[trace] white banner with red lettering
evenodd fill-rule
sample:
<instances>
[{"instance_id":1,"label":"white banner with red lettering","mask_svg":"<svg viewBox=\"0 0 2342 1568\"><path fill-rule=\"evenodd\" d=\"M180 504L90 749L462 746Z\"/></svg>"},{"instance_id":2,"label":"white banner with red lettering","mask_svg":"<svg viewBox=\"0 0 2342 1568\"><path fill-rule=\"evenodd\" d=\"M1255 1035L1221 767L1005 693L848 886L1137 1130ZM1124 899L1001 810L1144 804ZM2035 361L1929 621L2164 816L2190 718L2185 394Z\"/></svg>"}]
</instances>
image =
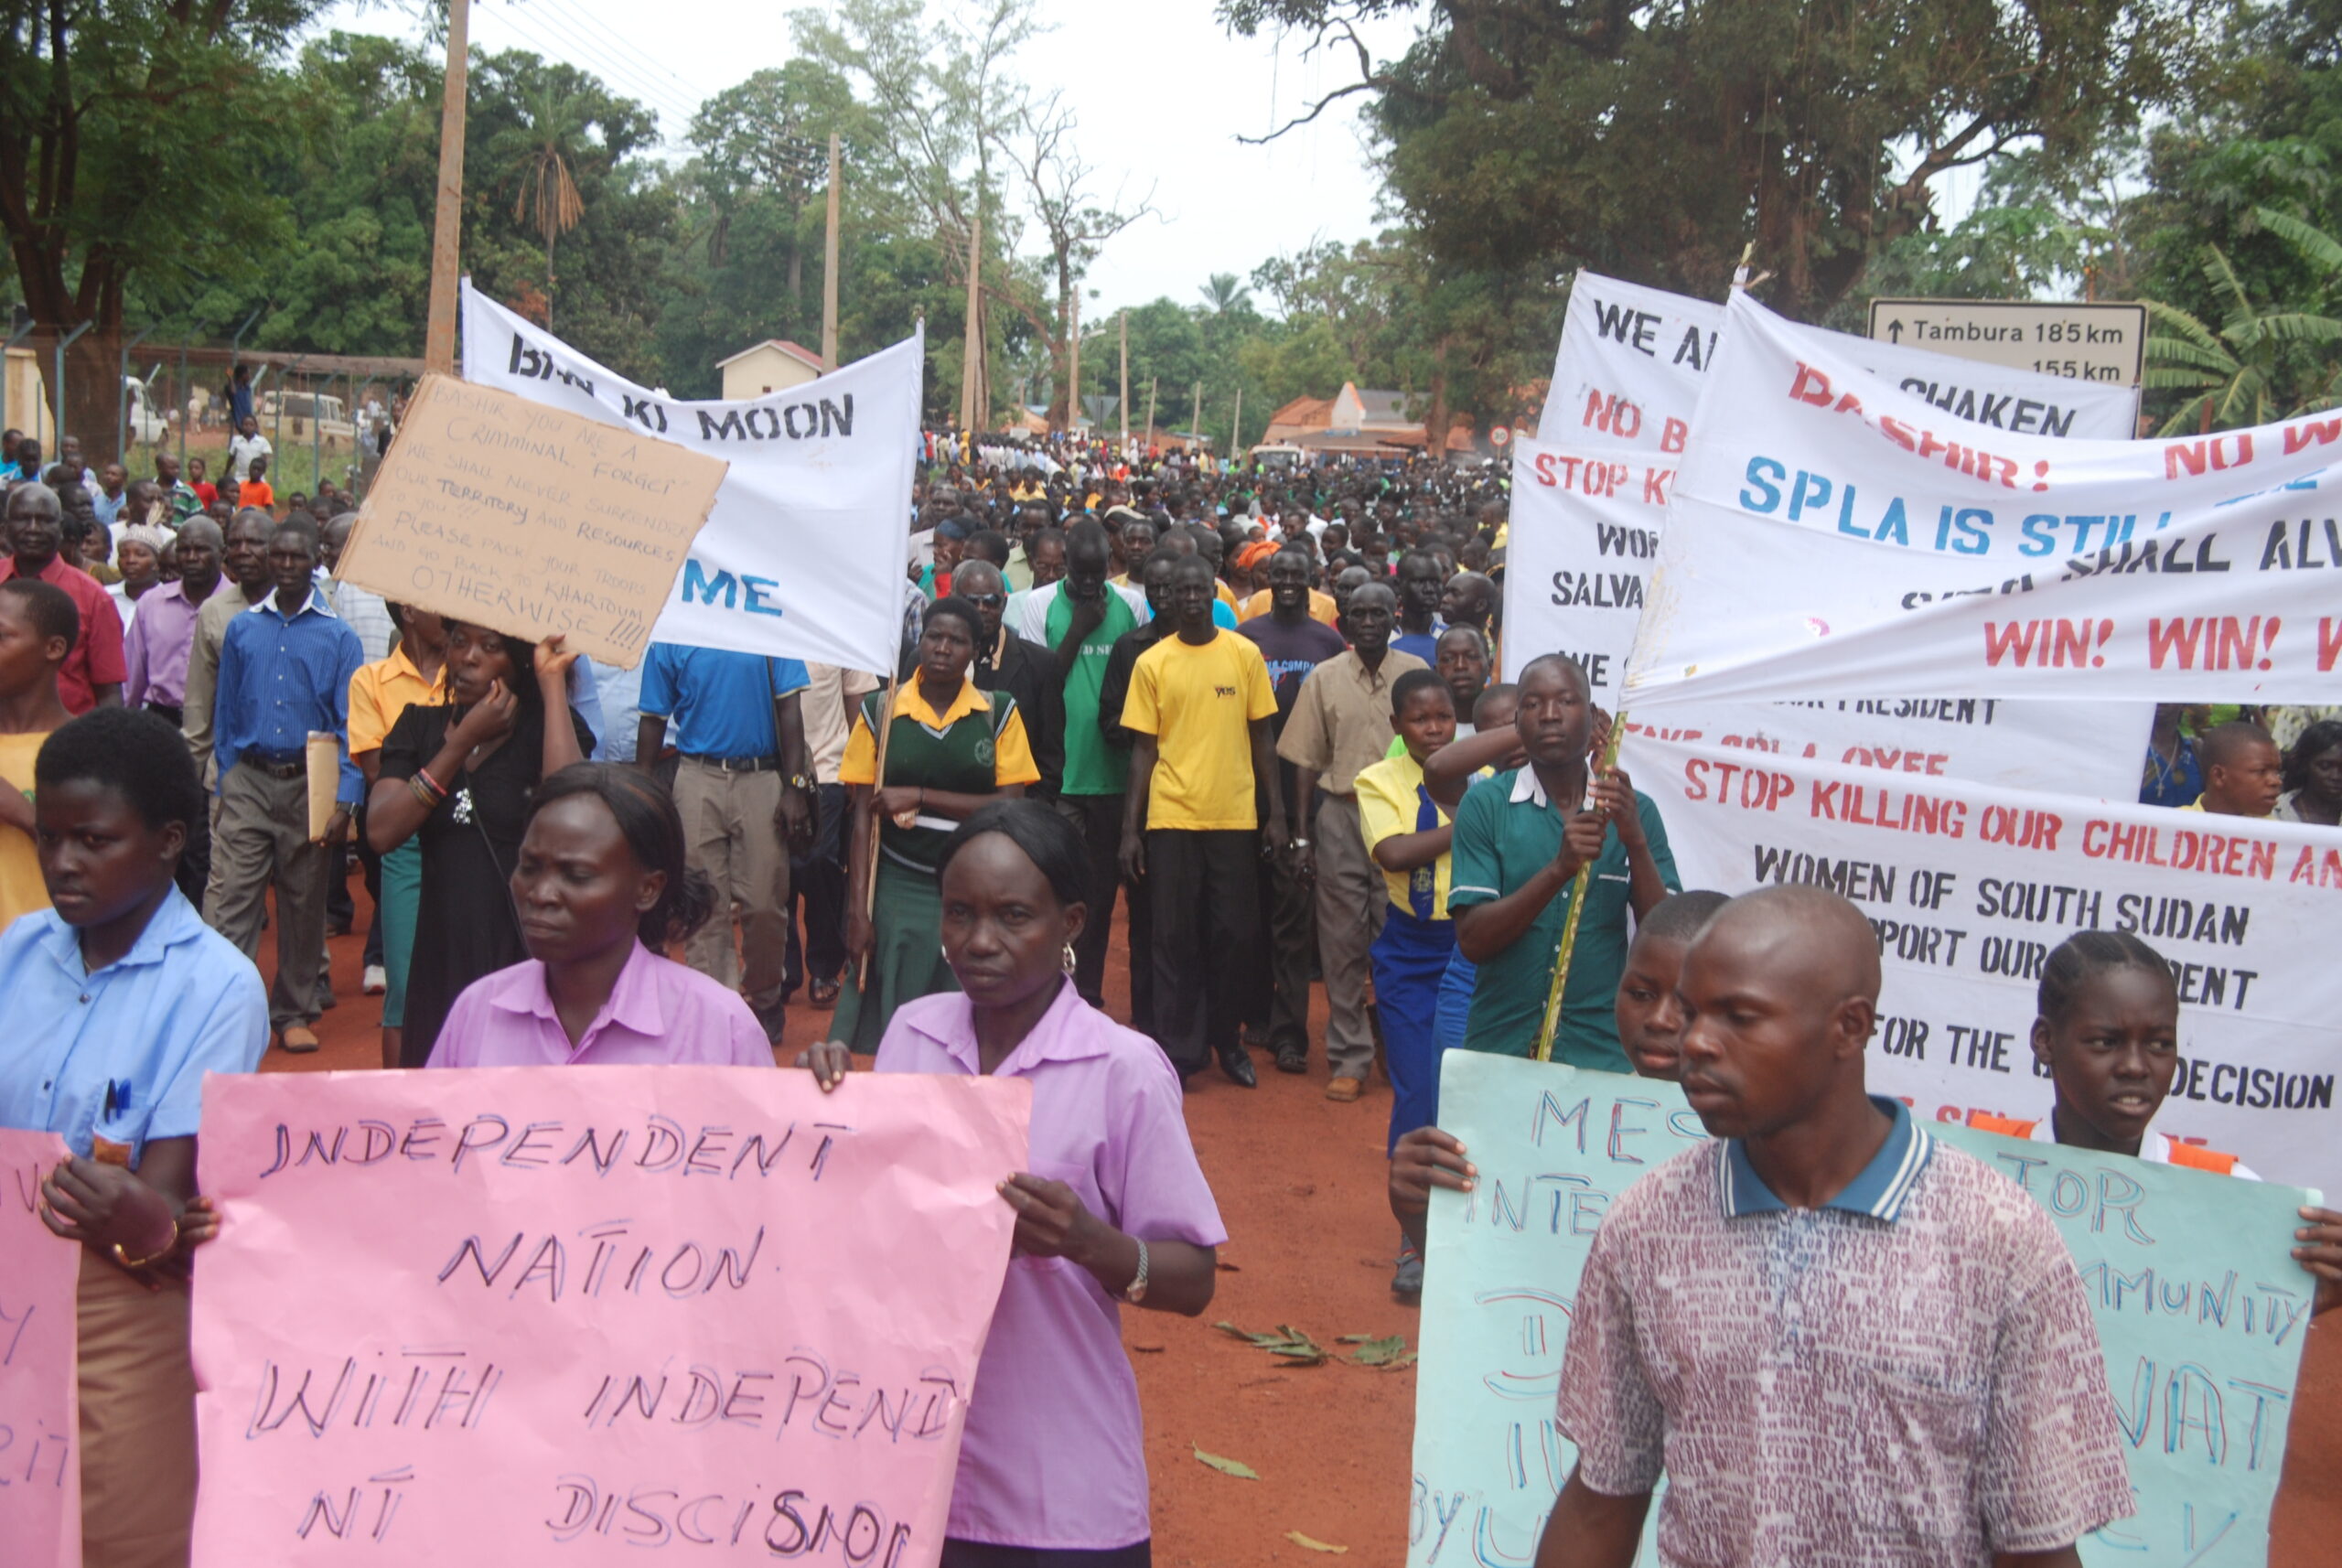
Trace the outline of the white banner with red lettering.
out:
<instances>
[{"instance_id":1,"label":"white banner with red lettering","mask_svg":"<svg viewBox=\"0 0 2342 1568\"><path fill-rule=\"evenodd\" d=\"M1703 414L1669 488L1670 510L1627 683L1630 705L1895 694L1933 685L1976 696L2133 700L2331 701L2342 643L2342 612L2329 586L2342 563L2342 533L2322 492L2341 478L2342 413L2186 439L2100 442L1968 427L1744 297L1734 298L1712 363Z\"/></svg>"},{"instance_id":2,"label":"white banner with red lettering","mask_svg":"<svg viewBox=\"0 0 2342 1568\"><path fill-rule=\"evenodd\" d=\"M1638 788L1658 802L1684 886L1736 893L1780 881L1826 884L1851 897L1872 920L1882 946L1885 984L1868 1069L1873 1090L1907 1098L1927 1118L1961 1121L1971 1108L2026 1119L2048 1113L2052 1085L2036 1070L2029 1044L2040 965L2048 950L2077 929L2094 928L2135 932L2175 968L2182 997L2181 1064L2157 1128L2237 1155L2268 1179L2342 1190L2342 1117L2334 1101L2341 1059L2342 968L2331 961L2332 930L2342 911L2342 831L2003 789L1939 777L1912 777L1667 740L1638 725L1621 753Z\"/></svg>"},{"instance_id":3,"label":"white banner with red lettering","mask_svg":"<svg viewBox=\"0 0 2342 1568\"><path fill-rule=\"evenodd\" d=\"M1506 678L1539 653L1566 650L1589 669L1599 700L1613 706L1639 619L1675 473L1698 425L1694 416L1726 323L1725 307L1582 272L1574 283L1538 438L1515 443L1506 574ZM1991 366L1783 322L1789 338L1859 364L1957 419L2024 434L2122 439L2135 428L2135 391ZM1727 424L1735 418L1732 403L1715 405Z\"/></svg>"}]
</instances>

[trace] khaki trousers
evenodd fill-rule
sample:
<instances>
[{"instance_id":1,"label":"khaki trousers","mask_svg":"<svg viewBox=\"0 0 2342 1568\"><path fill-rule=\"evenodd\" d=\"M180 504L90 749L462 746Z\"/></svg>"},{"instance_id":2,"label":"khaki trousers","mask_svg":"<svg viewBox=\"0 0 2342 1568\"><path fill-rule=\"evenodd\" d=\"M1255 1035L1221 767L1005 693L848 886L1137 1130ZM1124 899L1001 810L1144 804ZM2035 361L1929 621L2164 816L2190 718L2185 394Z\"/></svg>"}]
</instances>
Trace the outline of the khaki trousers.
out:
<instances>
[{"instance_id":1,"label":"khaki trousers","mask_svg":"<svg viewBox=\"0 0 2342 1568\"><path fill-rule=\"evenodd\" d=\"M684 827L688 866L707 875L714 886L716 914L687 942L686 960L693 968L739 990L769 1033L777 1036L783 1009L790 904L789 849L776 822L784 779L778 771L731 772L688 755L679 759L673 795ZM736 909L738 922L736 947L733 921Z\"/></svg>"},{"instance_id":2,"label":"khaki trousers","mask_svg":"<svg viewBox=\"0 0 2342 1568\"><path fill-rule=\"evenodd\" d=\"M167 1281L157 1292L83 1248L77 1314L83 1568L187 1568L197 1488L196 1388L190 1364L188 1285Z\"/></svg>"},{"instance_id":3,"label":"khaki trousers","mask_svg":"<svg viewBox=\"0 0 2342 1568\"><path fill-rule=\"evenodd\" d=\"M1380 929L1388 900L1386 884L1365 848L1360 814L1355 797L1320 794L1316 825L1316 924L1319 963L1327 1001L1327 1055L1332 1076L1367 1079L1373 1058L1373 1037L1366 1009L1370 949Z\"/></svg>"},{"instance_id":4,"label":"khaki trousers","mask_svg":"<svg viewBox=\"0 0 2342 1568\"><path fill-rule=\"evenodd\" d=\"M308 841L306 781L300 777L281 780L241 762L222 781L213 842L211 872L204 913L207 923L256 962L266 913L266 895L273 885L276 897L277 967L270 995L270 1022L274 1030L314 1024L320 1013L319 980L326 961L325 848Z\"/></svg>"}]
</instances>

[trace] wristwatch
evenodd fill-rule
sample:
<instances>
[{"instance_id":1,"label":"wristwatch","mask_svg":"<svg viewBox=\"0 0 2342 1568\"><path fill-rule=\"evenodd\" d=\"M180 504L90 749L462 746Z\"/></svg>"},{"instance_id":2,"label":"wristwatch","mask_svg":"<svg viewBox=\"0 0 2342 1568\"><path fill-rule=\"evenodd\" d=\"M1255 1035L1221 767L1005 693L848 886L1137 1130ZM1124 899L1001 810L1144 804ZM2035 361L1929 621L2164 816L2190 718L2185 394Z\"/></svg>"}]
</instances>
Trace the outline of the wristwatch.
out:
<instances>
[{"instance_id":1,"label":"wristwatch","mask_svg":"<svg viewBox=\"0 0 2342 1568\"><path fill-rule=\"evenodd\" d=\"M1288 839L1287 845L1289 849L1298 849L1309 847L1310 842L1306 837L1294 836Z\"/></svg>"},{"instance_id":2,"label":"wristwatch","mask_svg":"<svg viewBox=\"0 0 2342 1568\"><path fill-rule=\"evenodd\" d=\"M802 792L809 792L812 787L812 781L801 774L791 774L786 781L786 788Z\"/></svg>"},{"instance_id":3,"label":"wristwatch","mask_svg":"<svg viewBox=\"0 0 2342 1568\"><path fill-rule=\"evenodd\" d=\"M1135 1275L1123 1292L1123 1299L1133 1305L1143 1302L1147 1290L1149 1276L1149 1254L1146 1243L1142 1240L1135 1240L1138 1250L1138 1262Z\"/></svg>"}]
</instances>

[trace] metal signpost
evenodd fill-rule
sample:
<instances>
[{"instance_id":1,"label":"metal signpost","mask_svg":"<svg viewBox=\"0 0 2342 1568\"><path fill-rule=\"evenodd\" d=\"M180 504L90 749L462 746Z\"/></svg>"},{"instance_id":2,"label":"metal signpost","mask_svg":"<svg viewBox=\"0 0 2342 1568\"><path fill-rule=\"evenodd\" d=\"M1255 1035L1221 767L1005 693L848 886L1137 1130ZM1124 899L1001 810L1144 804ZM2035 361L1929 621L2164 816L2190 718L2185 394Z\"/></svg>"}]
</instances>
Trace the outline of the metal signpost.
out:
<instances>
[{"instance_id":1,"label":"metal signpost","mask_svg":"<svg viewBox=\"0 0 2342 1568\"><path fill-rule=\"evenodd\" d=\"M1962 359L2068 378L2134 386L2140 382L2147 328L2146 310L2143 305L1895 298L1880 298L1871 301L1868 337L1876 340L1925 349Z\"/></svg>"}]
</instances>

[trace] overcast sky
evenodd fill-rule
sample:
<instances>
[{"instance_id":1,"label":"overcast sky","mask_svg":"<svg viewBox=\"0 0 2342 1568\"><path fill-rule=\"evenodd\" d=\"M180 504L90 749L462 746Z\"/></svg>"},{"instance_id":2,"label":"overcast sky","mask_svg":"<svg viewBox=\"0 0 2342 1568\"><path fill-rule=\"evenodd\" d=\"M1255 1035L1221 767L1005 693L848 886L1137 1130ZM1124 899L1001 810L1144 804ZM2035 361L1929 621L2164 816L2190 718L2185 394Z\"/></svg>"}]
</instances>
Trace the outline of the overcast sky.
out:
<instances>
[{"instance_id":1,"label":"overcast sky","mask_svg":"<svg viewBox=\"0 0 2342 1568\"><path fill-rule=\"evenodd\" d=\"M1144 220L1112 242L1088 278L1087 318L1165 295L1190 304L1209 274L1221 271L1247 277L1259 263L1321 238L1348 242L1375 232L1378 181L1347 102L1267 147L1238 143L1296 113L1320 91L1346 81L1344 59L1323 52L1303 59L1303 39L1233 38L1213 20L1213 0L1151 0L1144 5L1088 0L1041 0L1040 14L1056 27L1019 53L1017 71L1040 90L1059 89L1080 121L1082 156L1096 167L1099 197L1152 198L1162 218ZM705 97L791 57L785 4L714 0L480 0L472 9L474 47L489 51L518 48L574 64L657 112L662 134L679 143L690 114ZM420 36L405 11L343 3L325 24L354 31ZM1396 21L1365 35L1386 56L1405 48L1413 25ZM930 15L947 15L950 0L929 0Z\"/></svg>"}]
</instances>

